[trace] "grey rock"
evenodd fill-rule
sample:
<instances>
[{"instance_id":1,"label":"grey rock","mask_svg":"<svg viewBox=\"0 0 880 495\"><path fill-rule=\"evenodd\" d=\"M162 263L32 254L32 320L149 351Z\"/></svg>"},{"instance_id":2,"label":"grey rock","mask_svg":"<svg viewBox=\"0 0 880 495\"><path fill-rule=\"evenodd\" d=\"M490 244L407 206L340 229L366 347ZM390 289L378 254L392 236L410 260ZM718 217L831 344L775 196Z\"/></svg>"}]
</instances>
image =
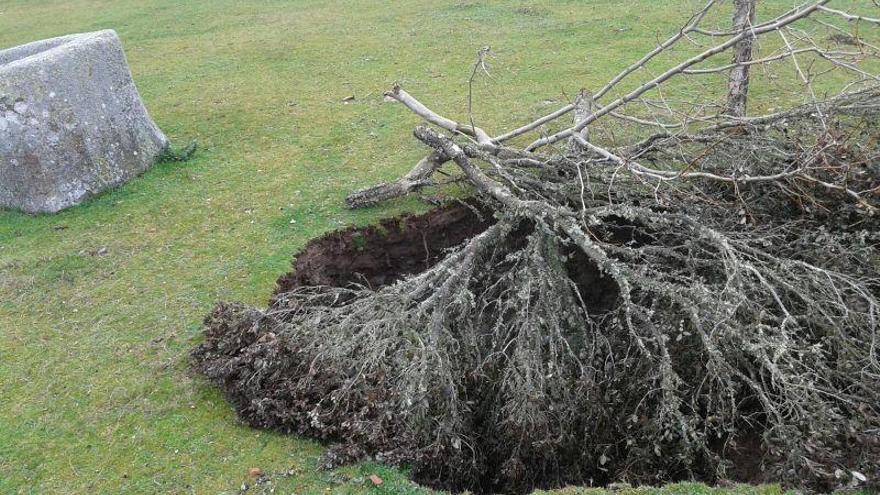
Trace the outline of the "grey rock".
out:
<instances>
[{"instance_id":1,"label":"grey rock","mask_svg":"<svg viewBox=\"0 0 880 495\"><path fill-rule=\"evenodd\" d=\"M89 196L123 183L146 170L168 146L168 140L150 118L135 87L119 37L112 29L44 40L0 51L0 207L19 209L29 213L54 212L78 204Z\"/></svg>"}]
</instances>

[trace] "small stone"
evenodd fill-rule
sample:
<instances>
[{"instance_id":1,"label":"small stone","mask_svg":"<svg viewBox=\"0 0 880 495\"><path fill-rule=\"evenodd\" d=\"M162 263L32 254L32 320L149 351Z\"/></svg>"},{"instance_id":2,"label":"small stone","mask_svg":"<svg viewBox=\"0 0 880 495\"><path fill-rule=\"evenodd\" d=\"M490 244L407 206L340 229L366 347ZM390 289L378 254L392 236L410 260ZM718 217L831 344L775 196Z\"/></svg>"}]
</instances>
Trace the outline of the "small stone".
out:
<instances>
[{"instance_id":1,"label":"small stone","mask_svg":"<svg viewBox=\"0 0 880 495\"><path fill-rule=\"evenodd\" d=\"M373 485L375 486L379 486L383 484L383 480L378 476L374 474L373 474L368 477L368 478Z\"/></svg>"},{"instance_id":2,"label":"small stone","mask_svg":"<svg viewBox=\"0 0 880 495\"><path fill-rule=\"evenodd\" d=\"M253 467L248 470L248 475L252 478L256 478L260 477L263 473L261 469L257 467Z\"/></svg>"}]
</instances>

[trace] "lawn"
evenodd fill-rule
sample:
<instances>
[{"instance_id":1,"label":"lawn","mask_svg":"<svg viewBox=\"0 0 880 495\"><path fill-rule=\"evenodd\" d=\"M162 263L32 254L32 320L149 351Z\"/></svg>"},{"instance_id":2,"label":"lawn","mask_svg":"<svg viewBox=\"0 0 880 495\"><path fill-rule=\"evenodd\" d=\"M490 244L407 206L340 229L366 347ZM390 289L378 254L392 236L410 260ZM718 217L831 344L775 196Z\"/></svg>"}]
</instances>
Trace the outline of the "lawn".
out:
<instances>
[{"instance_id":1,"label":"lawn","mask_svg":"<svg viewBox=\"0 0 880 495\"><path fill-rule=\"evenodd\" d=\"M162 163L127 185L55 216L29 216L5 210L0 216L0 493L239 493L251 467L260 467L274 482L249 488L254 493L373 493L424 493L397 470L377 465L354 466L335 472L316 472L314 467L323 447L309 440L251 429L237 422L233 412L217 391L187 372L187 353L200 339L200 321L218 299L265 303L278 275L288 270L291 256L312 237L345 225L370 223L381 217L425 207L416 200L402 200L365 211L349 212L342 207L347 192L402 174L424 153L408 134L418 120L399 106L382 101L382 93L396 80L427 103L460 117L466 114L467 80L477 49L489 44L494 52L492 76L476 85L477 122L492 130L512 127L553 108L582 86L596 87L654 44L660 33L670 33L695 3L689 0L494 1L410 0L391 2L272 0L3 0L0 4L0 48L62 34L112 28L121 34L138 87L154 119L178 146L197 140L201 151L188 163ZM662 493L715 493L701 485L673 485ZM780 493L779 487L737 489L736 493ZM365 477L378 473L386 482L376 489Z\"/></svg>"}]
</instances>

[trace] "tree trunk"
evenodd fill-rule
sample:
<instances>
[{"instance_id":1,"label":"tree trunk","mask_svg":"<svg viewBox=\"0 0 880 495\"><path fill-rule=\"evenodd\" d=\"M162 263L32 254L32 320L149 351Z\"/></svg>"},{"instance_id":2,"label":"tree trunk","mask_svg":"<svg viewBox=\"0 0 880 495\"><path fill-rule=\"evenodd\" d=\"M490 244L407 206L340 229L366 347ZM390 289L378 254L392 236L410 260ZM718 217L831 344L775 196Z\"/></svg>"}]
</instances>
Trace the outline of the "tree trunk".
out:
<instances>
[{"instance_id":1,"label":"tree trunk","mask_svg":"<svg viewBox=\"0 0 880 495\"><path fill-rule=\"evenodd\" d=\"M750 74L750 65L739 65L731 69L729 77L727 102L725 113L735 117L743 117L746 113ZM734 31L739 32L743 30L750 29L754 22L756 9L756 0L734 0L735 10L733 19ZM733 64L745 64L752 60L754 36L746 36L734 48Z\"/></svg>"}]
</instances>

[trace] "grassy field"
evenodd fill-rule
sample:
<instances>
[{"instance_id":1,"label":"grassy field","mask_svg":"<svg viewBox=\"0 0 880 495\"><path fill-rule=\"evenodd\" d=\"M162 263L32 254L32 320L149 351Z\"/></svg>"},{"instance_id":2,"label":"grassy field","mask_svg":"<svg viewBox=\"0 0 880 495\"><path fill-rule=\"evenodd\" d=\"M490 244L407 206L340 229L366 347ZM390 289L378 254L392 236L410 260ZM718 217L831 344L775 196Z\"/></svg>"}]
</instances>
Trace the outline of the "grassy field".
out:
<instances>
[{"instance_id":1,"label":"grassy field","mask_svg":"<svg viewBox=\"0 0 880 495\"><path fill-rule=\"evenodd\" d=\"M554 107L582 86L595 87L677 25L693 3L689 0L496 1L406 0L392 2L272 0L1 0L0 5L0 48L67 33L114 28L124 41L134 77L152 116L178 146L196 139L202 148L193 162L161 164L127 185L55 216L37 216L0 211L0 493L238 493L251 466L271 474L273 484L251 487L254 493L388 493L423 493L398 470L372 465L353 466L333 473L314 471L322 447L308 440L254 430L240 424L218 392L187 373L187 352L200 340L200 320L218 299L265 303L277 276L288 269L291 255L311 237L345 225L362 224L402 211L424 208L414 200L403 200L366 211L350 212L340 206L350 190L400 175L424 152L408 134L417 121L399 106L383 102L382 93L396 80L434 107L465 114L467 78L477 48L493 46L493 80L477 85L478 122L490 129L509 127ZM662 493L716 493L700 485L673 485ZM734 493L780 493L779 487L744 488ZM364 478L376 472L386 482L375 488Z\"/></svg>"}]
</instances>

